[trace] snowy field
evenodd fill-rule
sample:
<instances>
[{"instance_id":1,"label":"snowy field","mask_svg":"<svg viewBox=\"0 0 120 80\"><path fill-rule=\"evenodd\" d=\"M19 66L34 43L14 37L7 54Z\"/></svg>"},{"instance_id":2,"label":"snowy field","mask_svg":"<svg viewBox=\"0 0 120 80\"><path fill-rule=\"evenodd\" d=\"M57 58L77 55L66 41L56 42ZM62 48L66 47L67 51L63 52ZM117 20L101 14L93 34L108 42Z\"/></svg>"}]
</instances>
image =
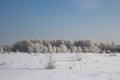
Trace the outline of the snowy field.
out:
<instances>
[{"instance_id":1,"label":"snowy field","mask_svg":"<svg viewBox=\"0 0 120 80\"><path fill-rule=\"evenodd\" d=\"M0 54L0 80L120 80L120 54L118 53L114 54L116 55L111 54L107 54L89 53L64 53L48 54L38 54L16 53L3 53L5 54ZM50 60L50 56L52 56L52 60L54 61L55 69L53 69L51 70L46 68L48 63Z\"/></svg>"}]
</instances>

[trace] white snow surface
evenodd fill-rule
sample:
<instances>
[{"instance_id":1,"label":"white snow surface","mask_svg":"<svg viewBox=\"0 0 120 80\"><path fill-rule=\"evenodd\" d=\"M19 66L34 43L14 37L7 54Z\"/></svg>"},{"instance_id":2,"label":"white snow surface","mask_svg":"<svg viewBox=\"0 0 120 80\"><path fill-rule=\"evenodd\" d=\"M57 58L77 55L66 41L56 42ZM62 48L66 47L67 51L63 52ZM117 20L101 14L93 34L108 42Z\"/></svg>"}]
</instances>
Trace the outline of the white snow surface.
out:
<instances>
[{"instance_id":1,"label":"white snow surface","mask_svg":"<svg viewBox=\"0 0 120 80\"><path fill-rule=\"evenodd\" d=\"M31 53L33 54L23 53L3 53L5 54L0 54L0 80L120 80L120 54L118 53L114 54L110 54L88 53L58 53L48 54L50 53L45 54L39 53L40 54ZM52 55L55 62L55 69L50 69L52 70L46 69L47 64L49 61L49 55ZM77 61L76 57L77 57L80 56L80 61Z\"/></svg>"}]
</instances>

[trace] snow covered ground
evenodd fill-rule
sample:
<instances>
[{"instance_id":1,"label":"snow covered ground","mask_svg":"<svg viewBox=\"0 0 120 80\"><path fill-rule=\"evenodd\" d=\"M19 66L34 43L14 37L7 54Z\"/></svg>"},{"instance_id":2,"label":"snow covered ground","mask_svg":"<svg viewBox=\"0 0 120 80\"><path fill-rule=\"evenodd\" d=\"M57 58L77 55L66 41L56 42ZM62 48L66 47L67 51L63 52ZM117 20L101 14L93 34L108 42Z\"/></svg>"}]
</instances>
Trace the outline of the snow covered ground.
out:
<instances>
[{"instance_id":1,"label":"snow covered ground","mask_svg":"<svg viewBox=\"0 0 120 80\"><path fill-rule=\"evenodd\" d=\"M52 58L54 61L55 69L49 70L50 69L46 69L46 67L49 61L49 58L50 54L39 54L17 53L3 53L5 54L0 54L0 80L120 80L120 54L118 53L115 54L117 55L107 54L89 53L60 53L52 54ZM77 60L78 59L80 60Z\"/></svg>"}]
</instances>

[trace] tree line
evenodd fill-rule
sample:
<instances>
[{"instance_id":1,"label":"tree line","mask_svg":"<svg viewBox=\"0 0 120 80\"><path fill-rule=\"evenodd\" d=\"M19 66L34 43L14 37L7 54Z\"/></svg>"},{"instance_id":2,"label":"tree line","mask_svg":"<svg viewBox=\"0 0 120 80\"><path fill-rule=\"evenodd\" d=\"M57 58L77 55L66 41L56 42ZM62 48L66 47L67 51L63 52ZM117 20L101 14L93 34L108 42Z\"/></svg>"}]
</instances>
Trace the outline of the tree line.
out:
<instances>
[{"instance_id":1,"label":"tree line","mask_svg":"<svg viewBox=\"0 0 120 80\"><path fill-rule=\"evenodd\" d=\"M38 53L82 53L80 52L87 53L109 53L120 52L120 45L116 45L114 42L110 43L101 42L92 40L80 40L76 41L68 40L54 40L44 39L40 39L38 40L25 40L19 41L12 45L8 45L0 46L0 52L19 52L17 51L21 52Z\"/></svg>"}]
</instances>

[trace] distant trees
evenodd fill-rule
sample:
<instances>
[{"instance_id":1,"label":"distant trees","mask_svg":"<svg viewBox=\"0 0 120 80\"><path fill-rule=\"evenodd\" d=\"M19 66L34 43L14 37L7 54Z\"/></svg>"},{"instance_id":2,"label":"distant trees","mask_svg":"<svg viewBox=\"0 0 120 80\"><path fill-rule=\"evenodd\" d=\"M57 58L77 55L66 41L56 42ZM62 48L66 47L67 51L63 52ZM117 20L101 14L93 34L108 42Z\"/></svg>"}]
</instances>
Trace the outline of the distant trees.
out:
<instances>
[{"instance_id":1,"label":"distant trees","mask_svg":"<svg viewBox=\"0 0 120 80\"><path fill-rule=\"evenodd\" d=\"M85 53L89 52L90 53L107 53L116 52L120 52L120 45L115 45L115 43L111 42L113 43L106 43L90 40L81 40L77 41L67 40L54 40L44 39L40 39L38 40L24 40L16 42L14 45L5 45L0 48L0 51L12 51L14 52L18 51L22 52L26 52L33 53L31 52L38 53L65 53L69 52L74 53L72 52L79 53L83 52ZM2 49L3 47L3 50Z\"/></svg>"},{"instance_id":2,"label":"distant trees","mask_svg":"<svg viewBox=\"0 0 120 80\"><path fill-rule=\"evenodd\" d=\"M16 42L13 46L12 52L13 50L14 52L18 50L21 52L28 52L28 48L31 47L35 47L33 46L31 41L24 40L22 41Z\"/></svg>"}]
</instances>

